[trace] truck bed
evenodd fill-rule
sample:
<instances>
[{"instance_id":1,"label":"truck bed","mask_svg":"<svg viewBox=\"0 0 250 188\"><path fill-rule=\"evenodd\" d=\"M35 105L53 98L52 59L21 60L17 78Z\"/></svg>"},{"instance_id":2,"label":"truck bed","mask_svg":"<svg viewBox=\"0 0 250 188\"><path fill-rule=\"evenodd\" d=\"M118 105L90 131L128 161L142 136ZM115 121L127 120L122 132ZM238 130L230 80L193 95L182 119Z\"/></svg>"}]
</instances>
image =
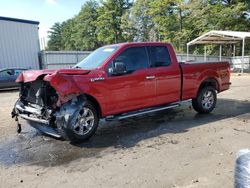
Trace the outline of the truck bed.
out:
<instances>
[{"instance_id":1,"label":"truck bed","mask_svg":"<svg viewBox=\"0 0 250 188\"><path fill-rule=\"evenodd\" d=\"M197 91L198 90L197 85L207 79L216 79L216 83L217 83L216 87L218 92L221 92L228 89L230 85L230 66L228 62L190 62L180 63L180 67L182 72L182 100L191 99L196 97ZM204 75L209 75L209 77L208 77Z\"/></svg>"}]
</instances>

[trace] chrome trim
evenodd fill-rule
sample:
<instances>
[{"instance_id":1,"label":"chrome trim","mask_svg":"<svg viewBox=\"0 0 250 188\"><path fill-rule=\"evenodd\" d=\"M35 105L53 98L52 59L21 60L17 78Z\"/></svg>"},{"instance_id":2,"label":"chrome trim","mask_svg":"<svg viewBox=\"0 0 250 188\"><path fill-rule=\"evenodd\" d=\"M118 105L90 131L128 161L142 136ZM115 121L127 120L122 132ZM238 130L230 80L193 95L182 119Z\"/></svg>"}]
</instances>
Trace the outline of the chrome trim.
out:
<instances>
[{"instance_id":1,"label":"chrome trim","mask_svg":"<svg viewBox=\"0 0 250 188\"><path fill-rule=\"evenodd\" d=\"M148 80L152 80L155 79L155 76L146 76L147 81Z\"/></svg>"},{"instance_id":2,"label":"chrome trim","mask_svg":"<svg viewBox=\"0 0 250 188\"><path fill-rule=\"evenodd\" d=\"M179 101L172 103L168 105L156 108L156 107L149 108L145 110L144 108L144 110L140 110L135 112L130 112L120 115L110 115L105 118L107 122L108 121L112 121L117 119L119 120L135 116L149 113L151 112L155 112L167 109L169 109L181 106L181 104L186 103L188 103L193 100L191 99L186 99L188 100Z\"/></svg>"},{"instance_id":3,"label":"chrome trim","mask_svg":"<svg viewBox=\"0 0 250 188\"><path fill-rule=\"evenodd\" d=\"M49 125L49 121L47 120L39 119L34 117L30 117L27 115L23 114L19 114L20 117L26 120L32 121L45 124Z\"/></svg>"},{"instance_id":4,"label":"chrome trim","mask_svg":"<svg viewBox=\"0 0 250 188\"><path fill-rule=\"evenodd\" d=\"M19 100L15 106L16 109L22 112L31 113L32 114L41 115L41 110L40 109L32 108L34 107L24 106Z\"/></svg>"},{"instance_id":5,"label":"chrome trim","mask_svg":"<svg viewBox=\"0 0 250 188\"><path fill-rule=\"evenodd\" d=\"M186 100L180 101L180 104L190 102L192 101L192 99L188 99Z\"/></svg>"},{"instance_id":6,"label":"chrome trim","mask_svg":"<svg viewBox=\"0 0 250 188\"><path fill-rule=\"evenodd\" d=\"M100 81L104 81L106 79L102 77L98 77L96 78L91 78L90 81L93 82Z\"/></svg>"},{"instance_id":7,"label":"chrome trim","mask_svg":"<svg viewBox=\"0 0 250 188\"><path fill-rule=\"evenodd\" d=\"M135 113L126 115L121 115L123 116L118 117L119 120L135 116L149 113L154 112L155 112L167 109L174 108L180 106L180 104L175 104L171 105L159 108L148 110L147 110L140 112Z\"/></svg>"}]
</instances>

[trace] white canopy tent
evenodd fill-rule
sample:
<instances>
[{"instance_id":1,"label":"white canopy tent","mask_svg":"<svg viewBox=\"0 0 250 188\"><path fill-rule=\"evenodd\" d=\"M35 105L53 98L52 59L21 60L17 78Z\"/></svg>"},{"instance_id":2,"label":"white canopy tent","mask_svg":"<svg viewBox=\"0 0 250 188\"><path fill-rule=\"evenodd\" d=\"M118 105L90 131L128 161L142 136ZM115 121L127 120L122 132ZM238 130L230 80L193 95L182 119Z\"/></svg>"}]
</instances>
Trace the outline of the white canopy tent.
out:
<instances>
[{"instance_id":1,"label":"white canopy tent","mask_svg":"<svg viewBox=\"0 0 250 188\"><path fill-rule=\"evenodd\" d=\"M220 45L220 59L221 61L222 51L222 44L234 44L234 51L233 53L235 57L235 44L237 43L241 43L242 41L242 69L241 71L243 72L244 66L245 46L245 40L248 38L250 38L250 32L229 31L211 31L207 33L206 33L195 39L187 43L187 60L189 60L189 47L196 44L216 44ZM205 45L204 60L206 60L206 47Z\"/></svg>"}]
</instances>

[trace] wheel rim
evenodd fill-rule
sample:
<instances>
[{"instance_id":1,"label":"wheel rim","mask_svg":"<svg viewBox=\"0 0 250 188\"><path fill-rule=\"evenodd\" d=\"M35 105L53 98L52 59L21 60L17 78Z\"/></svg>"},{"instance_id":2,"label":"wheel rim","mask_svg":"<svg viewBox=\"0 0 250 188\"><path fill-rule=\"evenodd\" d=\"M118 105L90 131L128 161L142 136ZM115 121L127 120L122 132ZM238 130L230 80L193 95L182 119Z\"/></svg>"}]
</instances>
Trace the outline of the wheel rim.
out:
<instances>
[{"instance_id":1,"label":"wheel rim","mask_svg":"<svg viewBox=\"0 0 250 188\"><path fill-rule=\"evenodd\" d=\"M203 96L202 99L202 105L204 109L209 109L213 106L214 102L214 96L212 92L213 91L206 91Z\"/></svg>"},{"instance_id":2,"label":"wheel rim","mask_svg":"<svg viewBox=\"0 0 250 188\"><path fill-rule=\"evenodd\" d=\"M95 117L94 119L94 114L90 108L84 107L80 112L77 119L75 124L73 128L74 132L79 135L82 136L87 134L92 130L94 123Z\"/></svg>"}]
</instances>

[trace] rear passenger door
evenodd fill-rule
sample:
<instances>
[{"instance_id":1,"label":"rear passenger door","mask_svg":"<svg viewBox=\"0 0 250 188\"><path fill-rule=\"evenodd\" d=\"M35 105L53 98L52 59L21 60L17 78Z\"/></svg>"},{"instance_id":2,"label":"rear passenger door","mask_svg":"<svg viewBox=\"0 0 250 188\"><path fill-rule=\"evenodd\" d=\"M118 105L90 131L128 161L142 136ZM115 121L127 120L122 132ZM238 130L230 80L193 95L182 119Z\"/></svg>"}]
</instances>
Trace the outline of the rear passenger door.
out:
<instances>
[{"instance_id":1,"label":"rear passenger door","mask_svg":"<svg viewBox=\"0 0 250 188\"><path fill-rule=\"evenodd\" d=\"M156 104L158 105L170 103L175 102L180 100L181 92L181 75L178 63L172 63L171 60L169 52L167 46L149 46L148 49L149 54L150 58L151 68L152 66L151 73L154 77L155 75L156 85Z\"/></svg>"}]
</instances>

